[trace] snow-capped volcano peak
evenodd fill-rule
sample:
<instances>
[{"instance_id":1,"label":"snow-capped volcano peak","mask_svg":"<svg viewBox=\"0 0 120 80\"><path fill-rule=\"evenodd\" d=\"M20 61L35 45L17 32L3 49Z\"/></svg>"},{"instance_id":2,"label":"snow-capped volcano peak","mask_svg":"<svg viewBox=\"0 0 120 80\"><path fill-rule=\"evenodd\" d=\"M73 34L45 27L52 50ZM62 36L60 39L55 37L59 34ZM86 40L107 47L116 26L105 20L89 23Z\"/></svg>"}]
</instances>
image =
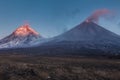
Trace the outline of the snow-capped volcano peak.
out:
<instances>
[{"instance_id":1,"label":"snow-capped volcano peak","mask_svg":"<svg viewBox=\"0 0 120 80\"><path fill-rule=\"evenodd\" d=\"M31 28L29 24L24 24L26 25L21 26L14 31L13 33L17 36L26 36L30 34L39 35L39 33L38 33L34 30Z\"/></svg>"},{"instance_id":2,"label":"snow-capped volcano peak","mask_svg":"<svg viewBox=\"0 0 120 80\"><path fill-rule=\"evenodd\" d=\"M29 24L24 24L26 25L21 26L14 31L13 33L6 37L1 40L0 41L0 48L7 48L16 47L20 47L24 45L24 46L31 45L33 45L30 43L32 43L41 38L42 38L40 34L39 36L39 33L32 29Z\"/></svg>"}]
</instances>

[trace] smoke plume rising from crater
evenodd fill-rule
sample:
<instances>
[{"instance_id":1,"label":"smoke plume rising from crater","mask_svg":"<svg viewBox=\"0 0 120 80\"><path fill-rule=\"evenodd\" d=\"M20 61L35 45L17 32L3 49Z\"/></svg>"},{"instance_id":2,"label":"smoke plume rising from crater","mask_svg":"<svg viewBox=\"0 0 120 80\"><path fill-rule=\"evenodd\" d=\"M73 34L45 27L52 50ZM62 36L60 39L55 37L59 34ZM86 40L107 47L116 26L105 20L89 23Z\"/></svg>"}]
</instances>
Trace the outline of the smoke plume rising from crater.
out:
<instances>
[{"instance_id":1,"label":"smoke plume rising from crater","mask_svg":"<svg viewBox=\"0 0 120 80\"><path fill-rule=\"evenodd\" d=\"M94 22L98 23L100 18L102 17L103 18L107 19L109 17L107 16L112 16L112 14L113 12L107 9L101 9L94 11L91 16L89 16L86 20L86 22Z\"/></svg>"}]
</instances>

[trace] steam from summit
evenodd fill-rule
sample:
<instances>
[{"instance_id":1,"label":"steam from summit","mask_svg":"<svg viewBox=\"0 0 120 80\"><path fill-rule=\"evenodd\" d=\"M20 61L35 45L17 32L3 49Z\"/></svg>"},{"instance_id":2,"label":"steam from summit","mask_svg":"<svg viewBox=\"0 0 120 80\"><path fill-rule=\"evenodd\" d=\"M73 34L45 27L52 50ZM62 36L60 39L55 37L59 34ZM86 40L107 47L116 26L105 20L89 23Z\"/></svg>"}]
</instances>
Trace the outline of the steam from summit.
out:
<instances>
[{"instance_id":1,"label":"steam from summit","mask_svg":"<svg viewBox=\"0 0 120 80\"><path fill-rule=\"evenodd\" d=\"M93 14L89 16L86 20L86 22L93 22L98 23L100 18L102 18L100 17L106 18L107 15L109 15L109 17L112 13L113 12L107 9L100 9L95 11L92 13Z\"/></svg>"}]
</instances>

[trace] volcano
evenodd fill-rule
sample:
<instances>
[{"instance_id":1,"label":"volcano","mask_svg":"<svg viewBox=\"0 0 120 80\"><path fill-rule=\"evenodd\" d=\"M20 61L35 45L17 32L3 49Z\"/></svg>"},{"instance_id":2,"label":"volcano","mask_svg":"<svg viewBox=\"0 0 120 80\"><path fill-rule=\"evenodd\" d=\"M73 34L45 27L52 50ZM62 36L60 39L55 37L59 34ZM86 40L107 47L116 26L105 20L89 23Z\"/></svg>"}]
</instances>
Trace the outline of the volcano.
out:
<instances>
[{"instance_id":1,"label":"volcano","mask_svg":"<svg viewBox=\"0 0 120 80\"><path fill-rule=\"evenodd\" d=\"M118 55L120 52L120 36L102 27L91 21L92 22L88 21L90 22L87 21L85 21L83 22L72 29L56 37L55 37L49 41L41 45L40 44L37 48L33 48L36 49L33 51L37 51L42 54L55 55L92 55L90 56L95 55Z\"/></svg>"},{"instance_id":2,"label":"volcano","mask_svg":"<svg viewBox=\"0 0 120 80\"><path fill-rule=\"evenodd\" d=\"M37 44L37 46L28 47L26 48L12 49L12 51L10 50L0 52L2 53L7 52L11 53L30 54L31 52L31 55L44 55L55 56L62 55L69 56L67 55L73 56L77 55L82 56L107 56L120 55L120 36L106 29L91 21L85 21L83 22L72 29L64 33L53 38L51 38L40 44ZM26 40L22 42L26 42ZM36 36L33 37L36 38ZM28 41L29 43L29 40Z\"/></svg>"},{"instance_id":3,"label":"volcano","mask_svg":"<svg viewBox=\"0 0 120 80\"><path fill-rule=\"evenodd\" d=\"M69 31L64 33L61 35L55 38L58 38L58 40L69 41L95 41L95 42L99 40L107 40L111 41L115 40L120 39L120 36L119 36L116 34L100 26L93 22L88 22L84 21L84 22L74 28Z\"/></svg>"},{"instance_id":4,"label":"volcano","mask_svg":"<svg viewBox=\"0 0 120 80\"><path fill-rule=\"evenodd\" d=\"M29 24L24 24L26 25L21 26L14 31L13 33L6 37L1 40L0 41L0 48L6 48L19 47L22 46L20 47L30 45L31 42L37 40L38 38L42 38L36 31L31 28Z\"/></svg>"}]
</instances>

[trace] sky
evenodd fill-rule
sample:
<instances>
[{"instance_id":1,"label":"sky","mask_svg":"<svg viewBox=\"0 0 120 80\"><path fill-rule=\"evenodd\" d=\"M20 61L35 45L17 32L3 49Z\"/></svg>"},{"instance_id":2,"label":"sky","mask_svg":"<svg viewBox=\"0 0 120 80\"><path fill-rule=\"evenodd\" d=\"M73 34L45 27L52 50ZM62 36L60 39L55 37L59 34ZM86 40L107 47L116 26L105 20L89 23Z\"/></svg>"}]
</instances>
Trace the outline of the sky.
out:
<instances>
[{"instance_id":1,"label":"sky","mask_svg":"<svg viewBox=\"0 0 120 80\"><path fill-rule=\"evenodd\" d=\"M110 19L101 18L98 24L111 31L116 33L116 34L120 35L120 0L0 0L0 38L2 38L10 34L17 28L22 25L26 23L29 23L33 29L34 29L38 32L44 37L53 37L59 35L68 30L69 30L82 22L87 18L95 11L99 9L106 9L110 10L114 12L114 17L108 18Z\"/></svg>"}]
</instances>

